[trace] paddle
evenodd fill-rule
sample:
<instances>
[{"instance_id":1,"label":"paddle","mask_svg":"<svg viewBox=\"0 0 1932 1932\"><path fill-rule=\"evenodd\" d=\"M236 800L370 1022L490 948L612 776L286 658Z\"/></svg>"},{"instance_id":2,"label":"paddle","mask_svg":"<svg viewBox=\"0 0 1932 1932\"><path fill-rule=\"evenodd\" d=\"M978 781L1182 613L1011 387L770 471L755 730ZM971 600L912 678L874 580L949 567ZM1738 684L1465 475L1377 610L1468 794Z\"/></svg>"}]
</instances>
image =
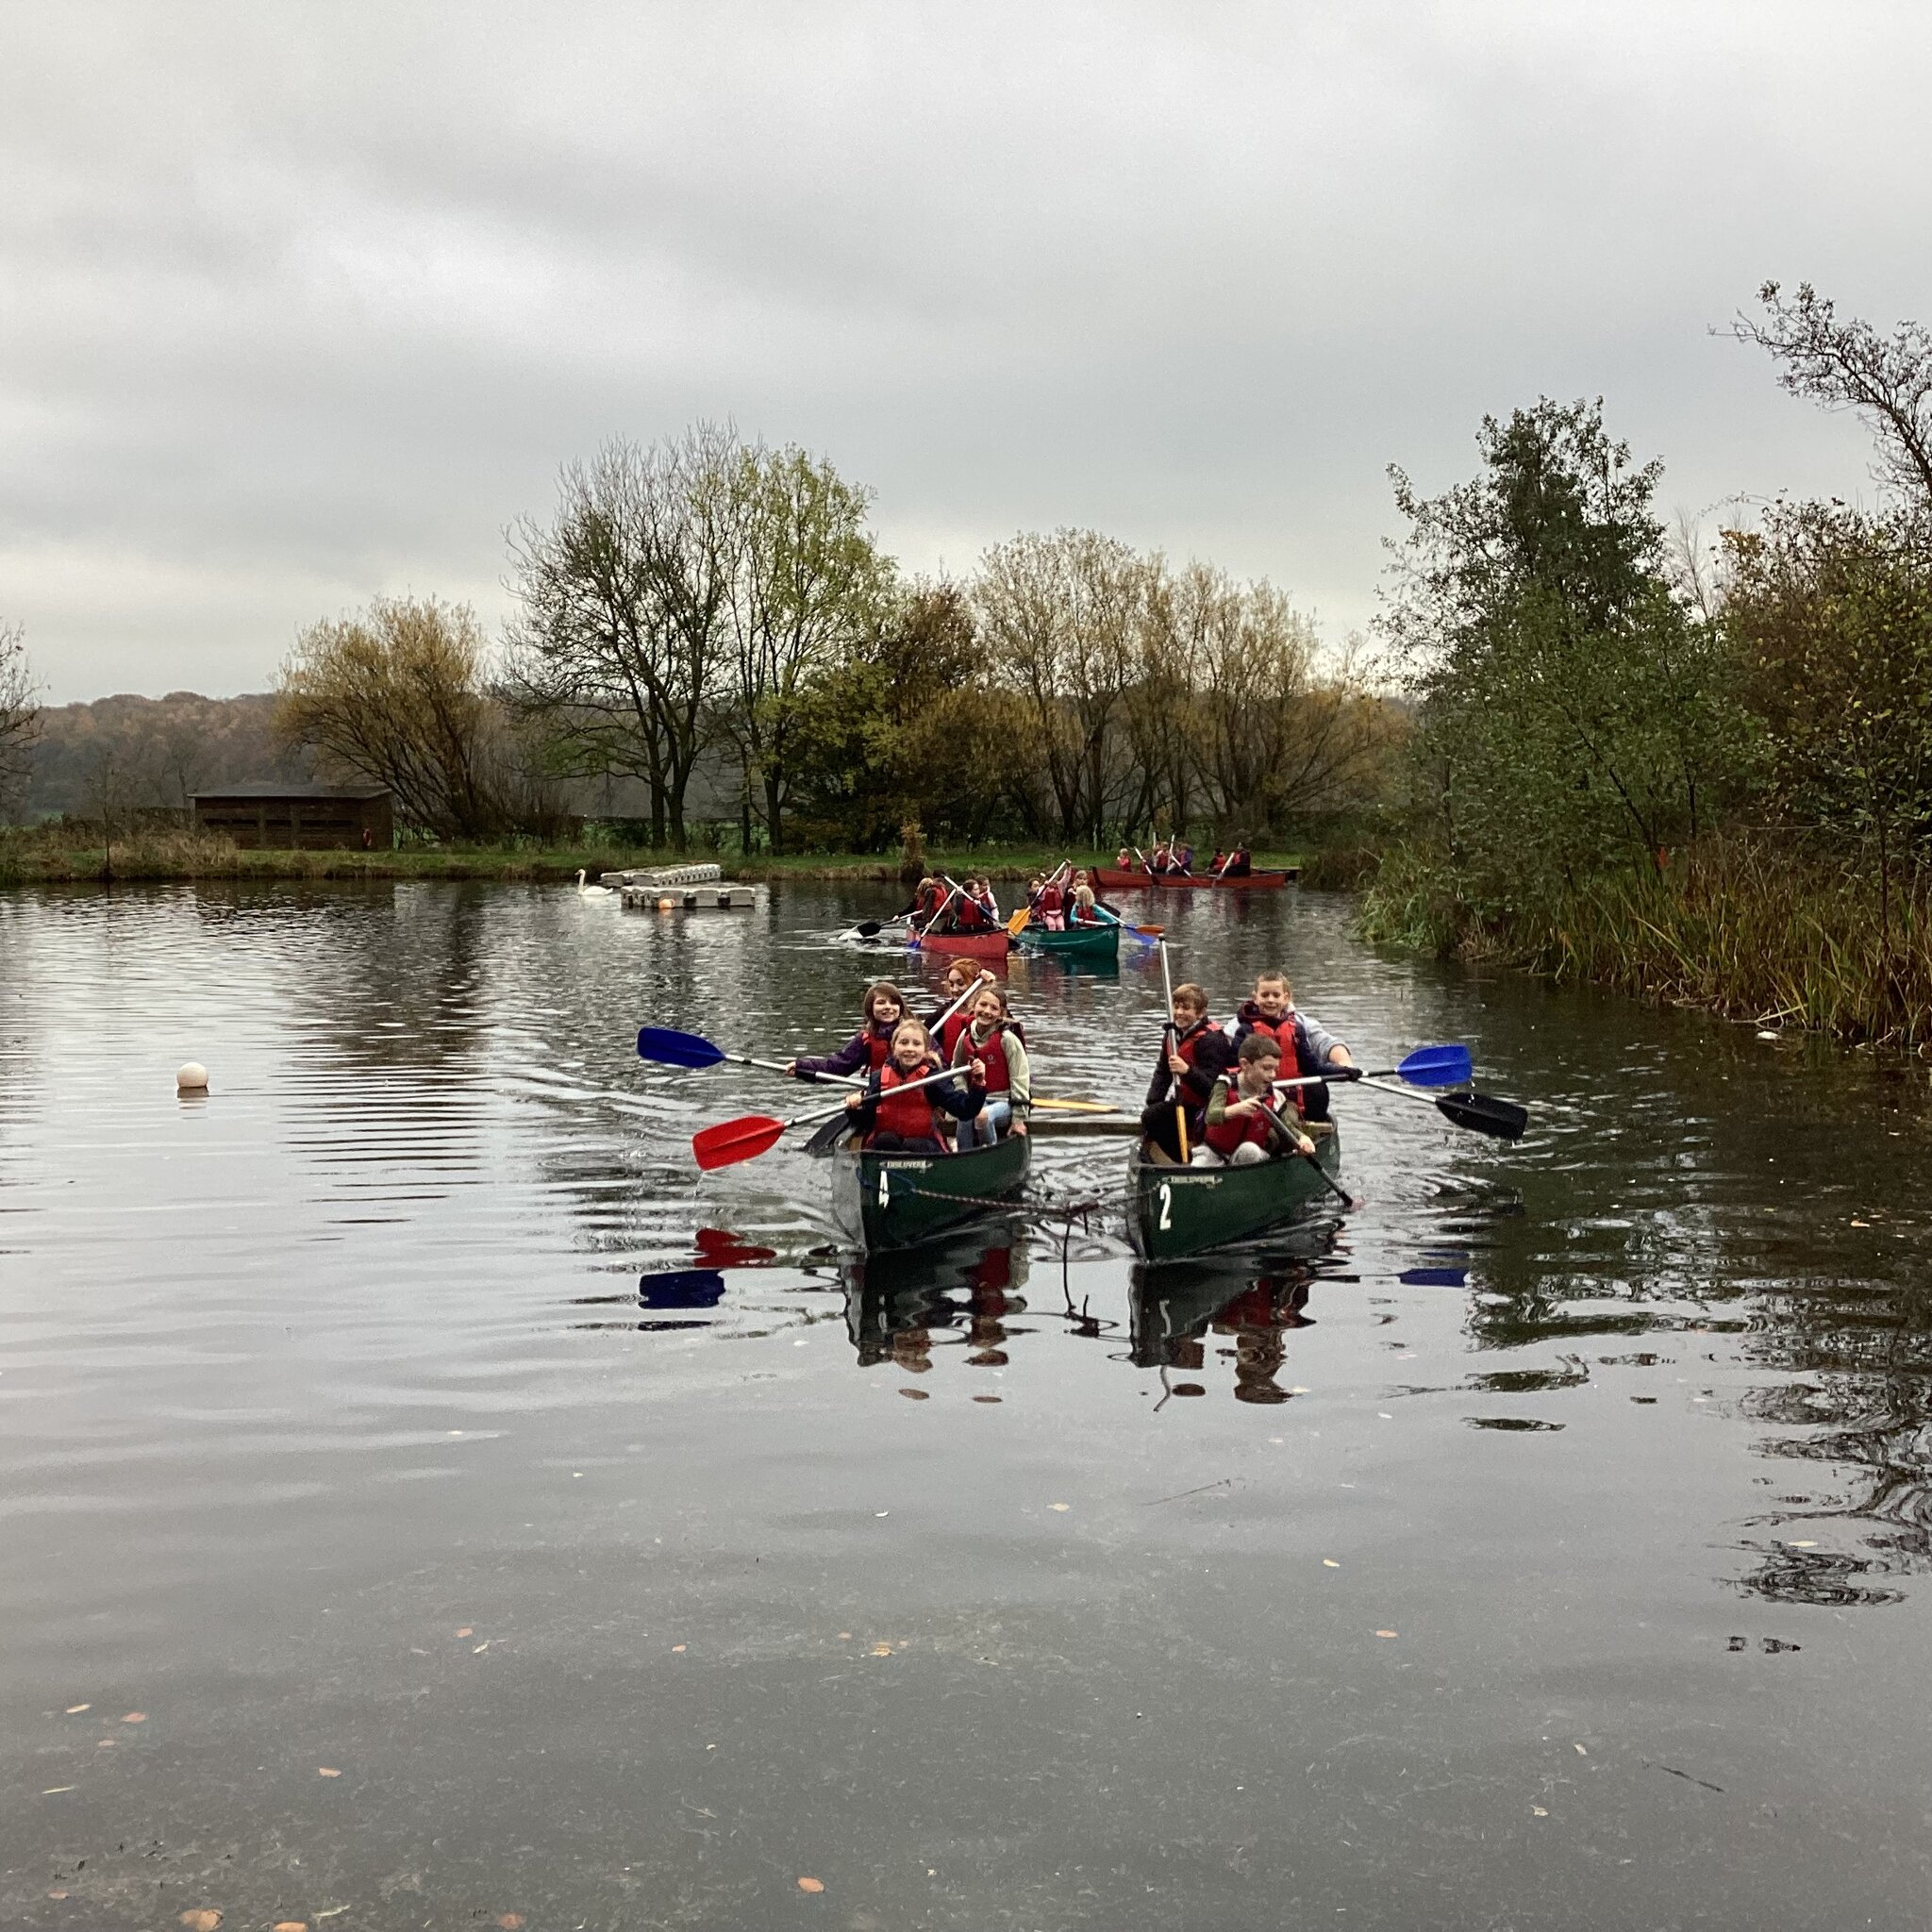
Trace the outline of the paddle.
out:
<instances>
[{"instance_id":1,"label":"paddle","mask_svg":"<svg viewBox=\"0 0 1932 1932\"><path fill-rule=\"evenodd\" d=\"M1377 1091L1391 1094L1424 1105L1432 1105L1454 1124L1475 1132L1512 1141L1521 1139L1528 1124L1528 1113L1521 1105L1473 1091L1431 1096L1365 1075L1358 1083Z\"/></svg>"},{"instance_id":2,"label":"paddle","mask_svg":"<svg viewBox=\"0 0 1932 1932\"><path fill-rule=\"evenodd\" d=\"M786 1120L750 1114L705 1128L692 1138L692 1151L700 1169L707 1171L749 1160L769 1151L790 1126L839 1117L849 1110L842 1105L835 1110L810 1112ZM948 1068L894 1088L895 1092L909 1091L958 1076L957 1069Z\"/></svg>"},{"instance_id":3,"label":"paddle","mask_svg":"<svg viewBox=\"0 0 1932 1932\"><path fill-rule=\"evenodd\" d=\"M1174 999L1168 947L1164 940L1158 941L1166 1003L1167 1022L1163 1030L1169 1057L1176 1051L1176 1036L1173 1019ZM1185 1104L1181 1100L1178 1081L1171 1077L1171 1086L1175 1102L1176 1135L1181 1166L1190 1165L1191 1154L1188 1139Z\"/></svg>"},{"instance_id":4,"label":"paddle","mask_svg":"<svg viewBox=\"0 0 1932 1932\"><path fill-rule=\"evenodd\" d=\"M1395 1068L1367 1071L1349 1065L1334 1066L1323 1073L1274 1082L1275 1088L1294 1088L1332 1082L1399 1078L1411 1085L1424 1088L1467 1086L1473 1077L1472 1060L1468 1049L1458 1043L1417 1048Z\"/></svg>"},{"instance_id":5,"label":"paddle","mask_svg":"<svg viewBox=\"0 0 1932 1932\"><path fill-rule=\"evenodd\" d=\"M808 1157L821 1158L827 1156L844 1136L846 1129L840 1115L831 1115L803 1144L803 1150ZM928 1032L936 1038L944 1024L986 985L994 981L994 974L983 969L954 1002L933 1024ZM862 1078L850 1083L860 1087L867 1083Z\"/></svg>"},{"instance_id":6,"label":"paddle","mask_svg":"<svg viewBox=\"0 0 1932 1932\"><path fill-rule=\"evenodd\" d=\"M1262 1099L1257 1103L1261 1113L1289 1137L1288 1150L1309 1164L1326 1188L1341 1201L1345 1208L1353 1210L1357 1205L1321 1164L1318 1150L1305 1152L1297 1145L1302 1132L1287 1121Z\"/></svg>"},{"instance_id":7,"label":"paddle","mask_svg":"<svg viewBox=\"0 0 1932 1932\"><path fill-rule=\"evenodd\" d=\"M640 1030L636 1050L643 1060L696 1071L725 1061L782 1074L788 1073L787 1065L726 1051L702 1036L668 1028L646 1027ZM828 1074L816 1076L854 1086L863 1086L863 1078Z\"/></svg>"}]
</instances>

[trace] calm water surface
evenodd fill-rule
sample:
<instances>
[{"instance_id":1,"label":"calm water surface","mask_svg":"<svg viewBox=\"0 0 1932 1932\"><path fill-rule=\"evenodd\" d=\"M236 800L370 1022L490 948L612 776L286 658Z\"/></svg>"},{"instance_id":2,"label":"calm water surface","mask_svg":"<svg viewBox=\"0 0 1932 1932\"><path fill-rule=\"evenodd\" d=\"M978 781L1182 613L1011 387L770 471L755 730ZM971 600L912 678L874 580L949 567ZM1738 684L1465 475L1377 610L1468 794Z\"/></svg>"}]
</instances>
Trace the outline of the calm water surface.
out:
<instances>
[{"instance_id":1,"label":"calm water surface","mask_svg":"<svg viewBox=\"0 0 1932 1932\"><path fill-rule=\"evenodd\" d=\"M791 1151L700 1178L688 1138L703 1123L817 1099L742 1069L679 1076L634 1058L640 1023L683 1024L774 1057L844 1037L868 972L903 966L832 939L891 894L789 887L758 914L658 921L558 890L406 886L10 894L0 911L0 1925L159 1929L203 1908L235 1927L582 1927L1923 1926L1932 1894L1932 1748L1924 1709L1932 1620L1925 1086L1819 1047L1366 953L1332 899L1158 908L1224 1010L1257 966L1286 960L1304 1004L1377 1063L1433 1040L1468 1040L1486 1085L1535 1108L1533 1136L1514 1149L1457 1133L1429 1108L1342 1091L1345 1170L1361 1207L1265 1256L1146 1274L1121 1240L1119 1141L1042 1144L1035 1186L1049 1199L1108 1202L1084 1226L1002 1226L922 1257L853 1265L831 1246L824 1168ZM1017 961L1010 981L1044 1091L1138 1099L1158 1024L1158 970L1141 955L1107 976ZM172 1072L192 1057L212 1069L208 1099L177 1101Z\"/></svg>"}]
</instances>

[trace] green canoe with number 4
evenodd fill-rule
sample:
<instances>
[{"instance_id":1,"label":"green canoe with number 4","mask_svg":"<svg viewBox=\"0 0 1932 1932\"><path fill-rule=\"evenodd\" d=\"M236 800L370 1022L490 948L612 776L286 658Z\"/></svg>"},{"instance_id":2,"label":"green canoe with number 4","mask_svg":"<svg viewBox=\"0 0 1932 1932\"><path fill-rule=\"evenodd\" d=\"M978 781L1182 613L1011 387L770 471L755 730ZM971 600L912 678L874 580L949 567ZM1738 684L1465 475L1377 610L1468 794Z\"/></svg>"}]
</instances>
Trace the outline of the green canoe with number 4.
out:
<instances>
[{"instance_id":1,"label":"green canoe with number 4","mask_svg":"<svg viewBox=\"0 0 1932 1932\"><path fill-rule=\"evenodd\" d=\"M1313 1202L1333 1198L1307 1159L1285 1155L1256 1165L1209 1167L1172 1165L1148 1159L1138 1145L1128 1161L1128 1227L1136 1252L1149 1261L1174 1259L1256 1241L1301 1216ZM1332 1174L1339 1164L1339 1137L1331 1124L1307 1124L1322 1168Z\"/></svg>"},{"instance_id":2,"label":"green canoe with number 4","mask_svg":"<svg viewBox=\"0 0 1932 1932\"><path fill-rule=\"evenodd\" d=\"M914 1246L976 1217L994 1212L1023 1191L1028 1174L1031 1142L1026 1135L1011 1135L990 1147L938 1155L879 1153L845 1145L832 1155L832 1210L840 1230L854 1246L868 1254Z\"/></svg>"}]
</instances>

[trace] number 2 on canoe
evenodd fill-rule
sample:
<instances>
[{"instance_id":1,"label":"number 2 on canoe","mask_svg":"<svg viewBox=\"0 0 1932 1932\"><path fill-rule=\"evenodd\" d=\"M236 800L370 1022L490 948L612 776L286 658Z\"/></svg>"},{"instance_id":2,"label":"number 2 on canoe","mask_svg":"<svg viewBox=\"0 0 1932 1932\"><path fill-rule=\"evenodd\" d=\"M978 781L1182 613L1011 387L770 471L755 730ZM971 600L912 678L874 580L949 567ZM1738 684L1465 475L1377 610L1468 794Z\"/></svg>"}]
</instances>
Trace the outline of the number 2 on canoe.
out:
<instances>
[{"instance_id":1,"label":"number 2 on canoe","mask_svg":"<svg viewBox=\"0 0 1932 1932\"><path fill-rule=\"evenodd\" d=\"M1172 1229L1171 1212L1172 1205L1171 1184L1162 1181L1158 1189L1160 1210L1158 1225L1162 1229Z\"/></svg>"}]
</instances>

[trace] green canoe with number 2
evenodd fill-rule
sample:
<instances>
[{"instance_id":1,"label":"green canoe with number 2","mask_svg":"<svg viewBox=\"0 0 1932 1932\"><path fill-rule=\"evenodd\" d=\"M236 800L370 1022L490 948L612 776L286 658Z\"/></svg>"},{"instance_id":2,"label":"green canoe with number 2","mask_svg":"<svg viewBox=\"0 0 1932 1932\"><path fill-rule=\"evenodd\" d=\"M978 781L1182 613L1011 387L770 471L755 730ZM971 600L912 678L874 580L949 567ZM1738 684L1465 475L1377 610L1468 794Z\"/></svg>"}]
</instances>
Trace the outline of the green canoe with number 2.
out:
<instances>
[{"instance_id":1,"label":"green canoe with number 2","mask_svg":"<svg viewBox=\"0 0 1932 1932\"><path fill-rule=\"evenodd\" d=\"M1334 1199L1307 1159L1285 1155L1257 1165L1208 1167L1165 1164L1147 1159L1138 1145L1128 1161L1128 1230L1137 1253L1149 1261L1175 1259L1255 1241L1301 1217L1312 1203ZM1339 1137L1331 1124L1308 1124L1322 1168L1332 1174L1339 1164Z\"/></svg>"}]
</instances>

